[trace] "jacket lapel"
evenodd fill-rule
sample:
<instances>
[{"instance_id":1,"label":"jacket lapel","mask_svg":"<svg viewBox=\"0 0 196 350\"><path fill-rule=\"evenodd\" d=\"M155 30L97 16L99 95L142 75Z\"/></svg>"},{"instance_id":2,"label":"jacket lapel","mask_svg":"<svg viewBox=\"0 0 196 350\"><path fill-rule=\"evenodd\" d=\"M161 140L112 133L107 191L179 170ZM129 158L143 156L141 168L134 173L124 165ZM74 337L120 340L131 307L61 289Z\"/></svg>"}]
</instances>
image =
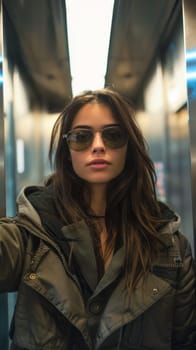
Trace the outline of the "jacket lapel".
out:
<instances>
[{"instance_id":1,"label":"jacket lapel","mask_svg":"<svg viewBox=\"0 0 196 350\"><path fill-rule=\"evenodd\" d=\"M71 276L65 273L64 267L60 259L57 259L55 253L50 248L45 246L43 249L39 250L38 255L34 257L35 263L31 267L31 271L27 272L24 277L24 283L29 287L35 291L49 303L49 305L53 305L58 311L62 315L75 327L80 331L87 344L91 349L91 340L89 336L86 315L84 302L78 285Z\"/></svg>"},{"instance_id":2,"label":"jacket lapel","mask_svg":"<svg viewBox=\"0 0 196 350\"><path fill-rule=\"evenodd\" d=\"M130 297L125 287L125 280L123 279L120 281L117 287L112 294L112 295L107 304L101 319L99 328L97 334L96 344L98 348L103 341L112 333L126 324L134 320L170 291L172 288L169 283L153 274L154 273L149 273L141 279L137 287Z\"/></svg>"},{"instance_id":3,"label":"jacket lapel","mask_svg":"<svg viewBox=\"0 0 196 350\"><path fill-rule=\"evenodd\" d=\"M121 272L123 264L124 254L124 249L123 247L116 251L116 252L112 258L112 259L108 267L103 276L99 282L93 294L93 298L94 297L98 294L110 284L117 279Z\"/></svg>"},{"instance_id":4,"label":"jacket lapel","mask_svg":"<svg viewBox=\"0 0 196 350\"><path fill-rule=\"evenodd\" d=\"M70 245L70 250L76 260L81 271L91 290L95 289L98 281L97 270L96 260L94 251L93 244L89 230L87 226L83 220L81 222L63 227L62 230L64 236Z\"/></svg>"}]
</instances>

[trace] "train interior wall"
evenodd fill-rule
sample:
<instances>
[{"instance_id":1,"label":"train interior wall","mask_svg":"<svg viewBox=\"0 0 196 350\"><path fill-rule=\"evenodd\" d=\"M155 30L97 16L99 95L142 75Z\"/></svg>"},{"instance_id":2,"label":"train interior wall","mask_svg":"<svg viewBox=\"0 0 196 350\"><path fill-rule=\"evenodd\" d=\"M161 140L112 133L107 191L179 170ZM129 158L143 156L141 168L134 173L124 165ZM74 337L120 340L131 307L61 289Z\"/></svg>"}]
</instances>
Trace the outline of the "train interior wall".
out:
<instances>
[{"instance_id":1,"label":"train interior wall","mask_svg":"<svg viewBox=\"0 0 196 350\"><path fill-rule=\"evenodd\" d=\"M49 113L45 105L35 98L32 106L31 100L32 90L29 94L31 87L23 74L7 55L6 44L6 37L4 37L4 90L3 99L4 133L4 147L0 147L4 158L4 170L5 181L1 181L2 191L5 195L4 203L5 207L4 212L8 216L14 216L16 213L16 198L22 188L28 185L42 185L46 176L52 171L48 159L48 153L51 133L53 124L57 117L57 113ZM13 314L16 298L16 293L8 293L0 296L0 308L3 309L3 318L0 317L0 344L3 344L3 349L8 349L8 330ZM1 200L4 198L1 195ZM3 131L3 127L0 129Z\"/></svg>"},{"instance_id":2,"label":"train interior wall","mask_svg":"<svg viewBox=\"0 0 196 350\"><path fill-rule=\"evenodd\" d=\"M5 127L5 156L6 180L6 201L7 215L15 215L15 199L22 188L28 184L42 184L45 176L50 172L50 165L48 161L47 152L49 148L49 143L52 126L56 117L55 113L49 113L42 105L38 104L31 107L29 99L28 90L26 87L26 83L21 74L15 66L14 69L9 71L7 68L5 82L9 88L5 89L9 94L4 94Z\"/></svg>"},{"instance_id":3,"label":"train interior wall","mask_svg":"<svg viewBox=\"0 0 196 350\"><path fill-rule=\"evenodd\" d=\"M193 226L192 198L191 193L191 178L190 143L188 119L187 104L186 78L185 73L185 55L183 33L183 26L182 15L177 20L169 39L161 45L158 55L152 65L141 91L139 101L140 101L137 113L137 117L146 138L151 156L154 162L157 176L157 192L159 199L165 201L179 213L182 218L181 228L184 233L190 240L192 247L194 247Z\"/></svg>"},{"instance_id":4,"label":"train interior wall","mask_svg":"<svg viewBox=\"0 0 196 350\"><path fill-rule=\"evenodd\" d=\"M51 132L53 124L58 114L49 111L45 103L42 99L38 99L35 91L27 77L10 55L8 47L12 43L8 42L7 34L6 21L2 35L3 41L3 66L4 84L1 88L0 94L1 102L0 106L2 107L0 122L0 158L1 162L0 173L0 186L1 194L0 199L1 203L0 210L1 215L14 216L16 213L16 199L21 189L25 186L30 184L35 185L43 184L44 179L51 171L50 165L48 159L48 152ZM6 350L9 347L8 334L16 299L16 293L11 293L7 294L0 294L0 349Z\"/></svg>"}]
</instances>

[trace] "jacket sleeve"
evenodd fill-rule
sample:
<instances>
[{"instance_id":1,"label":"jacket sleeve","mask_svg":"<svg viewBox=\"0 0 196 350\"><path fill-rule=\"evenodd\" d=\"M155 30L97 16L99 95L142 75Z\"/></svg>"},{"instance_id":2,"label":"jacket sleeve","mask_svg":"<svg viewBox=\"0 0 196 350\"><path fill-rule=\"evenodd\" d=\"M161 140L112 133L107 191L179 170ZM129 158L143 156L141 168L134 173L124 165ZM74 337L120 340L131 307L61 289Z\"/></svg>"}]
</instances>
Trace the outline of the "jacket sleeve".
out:
<instances>
[{"instance_id":1,"label":"jacket sleeve","mask_svg":"<svg viewBox=\"0 0 196 350\"><path fill-rule=\"evenodd\" d=\"M25 253L27 241L27 234L19 229L14 220L15 219L1 219L0 222L0 292L16 291L19 284L22 272Z\"/></svg>"},{"instance_id":2,"label":"jacket sleeve","mask_svg":"<svg viewBox=\"0 0 196 350\"><path fill-rule=\"evenodd\" d=\"M183 266L179 271L179 273L177 285L176 300L174 316L174 327L172 347L173 350L192 350L196 349L196 286L195 263L193 259L190 246L187 240L183 235L179 233L179 240Z\"/></svg>"}]
</instances>

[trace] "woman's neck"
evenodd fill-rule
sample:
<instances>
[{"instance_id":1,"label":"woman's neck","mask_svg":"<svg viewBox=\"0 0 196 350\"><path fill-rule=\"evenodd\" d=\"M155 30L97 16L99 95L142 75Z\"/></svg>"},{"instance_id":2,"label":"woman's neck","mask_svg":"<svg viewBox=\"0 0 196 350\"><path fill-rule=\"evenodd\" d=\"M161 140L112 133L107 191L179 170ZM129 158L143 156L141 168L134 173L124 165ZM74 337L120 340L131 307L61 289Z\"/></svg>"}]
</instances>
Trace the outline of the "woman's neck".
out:
<instances>
[{"instance_id":1,"label":"woman's neck","mask_svg":"<svg viewBox=\"0 0 196 350\"><path fill-rule=\"evenodd\" d=\"M90 187L90 204L91 208L95 214L95 215L99 216L103 216L105 215L106 201L106 187L102 185L98 184L99 185L94 185Z\"/></svg>"}]
</instances>

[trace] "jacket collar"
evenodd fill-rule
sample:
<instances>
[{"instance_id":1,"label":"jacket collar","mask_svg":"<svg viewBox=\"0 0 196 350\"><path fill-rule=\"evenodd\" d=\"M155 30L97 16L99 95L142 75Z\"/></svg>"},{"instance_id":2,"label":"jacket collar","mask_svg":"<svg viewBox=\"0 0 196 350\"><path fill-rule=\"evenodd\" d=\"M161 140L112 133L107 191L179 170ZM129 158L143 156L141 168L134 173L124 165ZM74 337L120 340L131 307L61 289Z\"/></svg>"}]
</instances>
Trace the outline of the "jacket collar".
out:
<instances>
[{"instance_id":1,"label":"jacket collar","mask_svg":"<svg viewBox=\"0 0 196 350\"><path fill-rule=\"evenodd\" d=\"M101 319L95 341L97 350L99 347L110 334L121 328L126 324L134 320L138 317L148 309L170 291L172 291L172 288L168 282L156 276L152 273L148 273L146 276L141 279L137 287L132 294L131 297L129 296L126 288L124 279L119 282L118 287L114 291L105 308Z\"/></svg>"},{"instance_id":2,"label":"jacket collar","mask_svg":"<svg viewBox=\"0 0 196 350\"><path fill-rule=\"evenodd\" d=\"M91 290L94 290L98 282L97 268L95 255L94 252L93 245L89 229L88 228L84 221L80 221L82 222L62 227L62 231L66 240L69 242L71 255L72 253L79 266L81 271Z\"/></svg>"},{"instance_id":3,"label":"jacket collar","mask_svg":"<svg viewBox=\"0 0 196 350\"><path fill-rule=\"evenodd\" d=\"M84 277L92 291L94 296L98 294L118 277L122 270L124 255L124 247L122 247L115 252L108 267L100 281L98 279L96 261L93 244L90 232L88 227L84 221L80 221L79 223L65 226L62 229L64 236L70 243L71 249ZM180 251L178 246L176 243L175 234L173 233L174 225L177 229L177 224L172 222L162 229L159 236L160 240L163 242L163 246L160 246L160 250L158 258L154 262L153 266L177 267L181 266L182 261Z\"/></svg>"},{"instance_id":4,"label":"jacket collar","mask_svg":"<svg viewBox=\"0 0 196 350\"><path fill-rule=\"evenodd\" d=\"M70 243L71 252L74 256L78 264L85 279L90 287L93 292L94 290L94 295L98 293L103 289L109 284L117 278L121 270L123 263L124 252L124 248L121 248L115 252L108 267L100 281L98 281L97 266L94 250L93 244L90 232L87 225L84 221L80 221L79 223L66 226L65 225L62 229L64 236Z\"/></svg>"}]
</instances>

